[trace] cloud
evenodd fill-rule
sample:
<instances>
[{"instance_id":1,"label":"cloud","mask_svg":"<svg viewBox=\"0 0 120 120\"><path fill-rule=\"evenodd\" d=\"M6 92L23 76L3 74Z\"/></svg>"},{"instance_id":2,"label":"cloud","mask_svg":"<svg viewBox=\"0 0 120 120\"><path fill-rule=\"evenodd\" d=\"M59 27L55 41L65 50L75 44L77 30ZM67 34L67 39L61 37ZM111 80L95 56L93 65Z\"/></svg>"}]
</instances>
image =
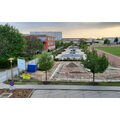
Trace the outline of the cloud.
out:
<instances>
[{"instance_id":1,"label":"cloud","mask_svg":"<svg viewBox=\"0 0 120 120\"><path fill-rule=\"evenodd\" d=\"M120 22L8 22L8 24L15 26L20 32L24 33L28 33L32 31L61 31L63 32L63 36L71 37L72 35L73 37L80 36L92 36L92 34L94 38L95 34L97 36L101 36L105 35L102 33L106 32L107 36L108 35L107 33L113 30L111 29L114 29L114 35L116 31L119 35L118 30L117 30L113 28L120 27ZM0 24L5 24L7 23L1 22ZM112 35L112 31L111 34L109 35ZM107 30L110 29L109 31Z\"/></svg>"}]
</instances>

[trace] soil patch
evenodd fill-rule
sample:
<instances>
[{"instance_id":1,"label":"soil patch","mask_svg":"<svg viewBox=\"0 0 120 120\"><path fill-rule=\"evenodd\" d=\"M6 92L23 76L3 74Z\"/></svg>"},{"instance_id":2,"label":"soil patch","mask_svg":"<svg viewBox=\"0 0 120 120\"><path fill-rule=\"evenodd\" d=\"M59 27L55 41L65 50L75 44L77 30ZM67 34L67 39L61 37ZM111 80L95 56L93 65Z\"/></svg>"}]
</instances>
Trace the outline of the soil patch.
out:
<instances>
[{"instance_id":1,"label":"soil patch","mask_svg":"<svg viewBox=\"0 0 120 120\"><path fill-rule=\"evenodd\" d=\"M9 98L29 98L30 97L32 93L32 89L18 89L12 90L6 89L2 89L1 91L0 89L0 94L5 93L13 93L13 95Z\"/></svg>"},{"instance_id":2,"label":"soil patch","mask_svg":"<svg viewBox=\"0 0 120 120\"><path fill-rule=\"evenodd\" d=\"M70 62L67 66L66 64L66 67L78 67L76 64L71 62L71 64Z\"/></svg>"}]
</instances>

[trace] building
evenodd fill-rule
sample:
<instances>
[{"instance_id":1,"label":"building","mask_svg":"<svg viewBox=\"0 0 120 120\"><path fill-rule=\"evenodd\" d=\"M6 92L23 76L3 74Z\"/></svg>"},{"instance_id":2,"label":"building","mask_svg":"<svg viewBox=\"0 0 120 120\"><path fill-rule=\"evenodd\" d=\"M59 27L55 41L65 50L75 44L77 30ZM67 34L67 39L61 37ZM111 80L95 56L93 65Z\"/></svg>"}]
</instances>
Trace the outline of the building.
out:
<instances>
[{"instance_id":1,"label":"building","mask_svg":"<svg viewBox=\"0 0 120 120\"><path fill-rule=\"evenodd\" d=\"M64 38L61 40L65 43L68 43L72 41L74 44L78 44L78 43L80 39L81 38Z\"/></svg>"},{"instance_id":2,"label":"building","mask_svg":"<svg viewBox=\"0 0 120 120\"><path fill-rule=\"evenodd\" d=\"M31 38L29 39L35 38L40 39L43 43L46 50L51 50L55 48L55 37L54 36L42 35L30 35L26 36L23 37L27 38Z\"/></svg>"},{"instance_id":3,"label":"building","mask_svg":"<svg viewBox=\"0 0 120 120\"><path fill-rule=\"evenodd\" d=\"M61 40L65 43L68 43L72 41L74 44L78 44L80 41L81 40L87 40L84 38L64 38Z\"/></svg>"},{"instance_id":4,"label":"building","mask_svg":"<svg viewBox=\"0 0 120 120\"><path fill-rule=\"evenodd\" d=\"M109 39L107 40L109 40L111 44L116 44L114 43L115 37L104 37L103 40ZM120 43L120 37L118 37L118 43Z\"/></svg>"},{"instance_id":5,"label":"building","mask_svg":"<svg viewBox=\"0 0 120 120\"><path fill-rule=\"evenodd\" d=\"M55 38L55 40L62 40L62 32L30 32L30 35L43 35L54 36Z\"/></svg>"}]
</instances>

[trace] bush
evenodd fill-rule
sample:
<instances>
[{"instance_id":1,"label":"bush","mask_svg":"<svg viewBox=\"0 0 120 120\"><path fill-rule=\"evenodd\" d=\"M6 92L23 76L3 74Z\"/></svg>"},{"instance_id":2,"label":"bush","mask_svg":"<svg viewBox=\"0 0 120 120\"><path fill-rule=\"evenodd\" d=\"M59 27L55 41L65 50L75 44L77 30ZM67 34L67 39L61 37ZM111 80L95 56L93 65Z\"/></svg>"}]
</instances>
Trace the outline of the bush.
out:
<instances>
[{"instance_id":1,"label":"bush","mask_svg":"<svg viewBox=\"0 0 120 120\"><path fill-rule=\"evenodd\" d=\"M6 68L10 68L10 61L6 58L0 58L0 68L2 69ZM12 62L13 68L17 63L17 59L15 57L13 62L13 64ZM2 64L1 65L1 63L2 63Z\"/></svg>"},{"instance_id":2,"label":"bush","mask_svg":"<svg viewBox=\"0 0 120 120\"><path fill-rule=\"evenodd\" d=\"M10 67L10 63L7 58L2 58L1 56L0 61L0 63L3 63L1 64L0 65L0 68L9 68Z\"/></svg>"}]
</instances>

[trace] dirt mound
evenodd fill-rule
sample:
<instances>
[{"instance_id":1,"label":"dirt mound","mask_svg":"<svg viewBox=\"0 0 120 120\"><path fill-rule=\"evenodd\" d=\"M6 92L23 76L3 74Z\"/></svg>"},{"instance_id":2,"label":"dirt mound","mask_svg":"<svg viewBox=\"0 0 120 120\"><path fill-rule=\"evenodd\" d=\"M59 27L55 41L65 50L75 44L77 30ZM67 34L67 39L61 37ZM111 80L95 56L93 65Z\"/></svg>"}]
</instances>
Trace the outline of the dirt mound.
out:
<instances>
[{"instance_id":1,"label":"dirt mound","mask_svg":"<svg viewBox=\"0 0 120 120\"><path fill-rule=\"evenodd\" d=\"M78 67L76 64L71 62L71 64L70 62L67 66L66 64L66 67Z\"/></svg>"}]
</instances>

